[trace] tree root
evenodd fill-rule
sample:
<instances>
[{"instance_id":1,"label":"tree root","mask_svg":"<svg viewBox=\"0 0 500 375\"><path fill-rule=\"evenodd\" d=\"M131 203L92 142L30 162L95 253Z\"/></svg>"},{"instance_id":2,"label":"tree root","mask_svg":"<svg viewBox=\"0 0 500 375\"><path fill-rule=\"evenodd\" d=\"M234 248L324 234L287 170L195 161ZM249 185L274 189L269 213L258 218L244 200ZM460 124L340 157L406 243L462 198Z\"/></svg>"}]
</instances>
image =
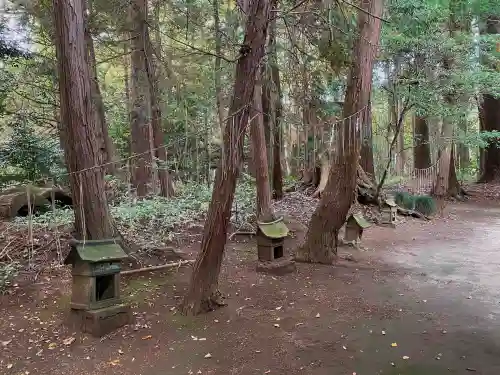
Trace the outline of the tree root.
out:
<instances>
[{"instance_id":1,"label":"tree root","mask_svg":"<svg viewBox=\"0 0 500 375\"><path fill-rule=\"evenodd\" d=\"M218 290L211 295L207 298L203 299L202 300L199 305L191 303L183 303L180 308L181 313L186 316L195 316L200 314L209 312L214 311L220 308L227 306L227 303L223 302L224 297Z\"/></svg>"},{"instance_id":2,"label":"tree root","mask_svg":"<svg viewBox=\"0 0 500 375\"><path fill-rule=\"evenodd\" d=\"M296 249L294 260L299 263L311 263L331 265L336 263L337 259L337 256L335 252L328 250L328 256L319 258L312 256L315 253L308 251L304 245L303 245Z\"/></svg>"}]
</instances>

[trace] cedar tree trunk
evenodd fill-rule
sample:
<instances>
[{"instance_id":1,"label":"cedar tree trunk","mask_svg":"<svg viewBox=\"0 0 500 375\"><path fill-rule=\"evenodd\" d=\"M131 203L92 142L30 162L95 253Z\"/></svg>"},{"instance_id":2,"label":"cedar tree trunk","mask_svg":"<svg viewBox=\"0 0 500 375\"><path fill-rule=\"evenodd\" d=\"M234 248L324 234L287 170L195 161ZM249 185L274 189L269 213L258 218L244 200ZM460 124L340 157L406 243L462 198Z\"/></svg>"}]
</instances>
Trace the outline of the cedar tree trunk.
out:
<instances>
[{"instance_id":1,"label":"cedar tree trunk","mask_svg":"<svg viewBox=\"0 0 500 375\"><path fill-rule=\"evenodd\" d=\"M90 15L86 15L84 10L85 24L85 37L88 61L91 78L91 89L94 108L96 119L96 123L101 129L103 141L103 158L102 156L103 163L107 163L106 168L108 174L116 175L116 165L114 164L116 152L114 145L108 131L104 105L100 89L97 72L97 68L94 43L91 33L89 22ZM88 5L88 11L92 14L92 1L89 0Z\"/></svg>"},{"instance_id":2,"label":"cedar tree trunk","mask_svg":"<svg viewBox=\"0 0 500 375\"><path fill-rule=\"evenodd\" d=\"M427 120L424 116L415 115L414 120L414 143L415 141L414 150L414 168L419 169L425 169L431 167L431 157L429 139L429 129Z\"/></svg>"},{"instance_id":3,"label":"cedar tree trunk","mask_svg":"<svg viewBox=\"0 0 500 375\"><path fill-rule=\"evenodd\" d=\"M364 125L365 129L362 135L361 155L360 164L365 173L369 175L374 181L375 177L374 162L373 151L372 125L372 115L371 102L369 102L367 111L366 112L366 117L364 120Z\"/></svg>"},{"instance_id":4,"label":"cedar tree trunk","mask_svg":"<svg viewBox=\"0 0 500 375\"><path fill-rule=\"evenodd\" d=\"M270 16L270 5L269 0L255 0L250 3L246 24L244 41L241 48L241 55L237 62L233 95L228 119L225 126L223 140L225 145L221 161L217 169L211 202L208 210L200 252L194 266L190 284L182 306L182 313L193 315L209 310L220 305L218 299L218 280L225 246L227 239L227 233L237 180L241 167L243 156L243 142L245 131L249 118L249 111L253 101L256 76L259 65L264 55L268 24Z\"/></svg>"},{"instance_id":5,"label":"cedar tree trunk","mask_svg":"<svg viewBox=\"0 0 500 375\"><path fill-rule=\"evenodd\" d=\"M151 105L151 123L153 139L153 145L155 149L155 157L163 164L158 167L158 175L160 186L160 192L162 197L170 197L174 195L174 191L173 184L168 171L167 160L167 153L164 141L164 133L162 127L162 116L161 107L159 103L160 94L158 85L157 62L153 60L153 52L152 43L149 36L149 30L146 30L146 43L145 56L148 79Z\"/></svg>"},{"instance_id":6,"label":"cedar tree trunk","mask_svg":"<svg viewBox=\"0 0 500 375\"><path fill-rule=\"evenodd\" d=\"M356 197L356 180L360 153L359 136L359 129L353 131L351 121L343 121L344 132L339 135L339 141L344 147L339 147L338 154L332 160L328 181L321 197L320 202L311 219L304 245L298 249L297 260L301 261L331 264L335 259L337 251L338 232L343 225L352 203ZM353 59L351 66L345 98L343 113L344 118L351 116L368 105L371 90L373 65L375 54L373 46L379 44L381 22L379 18L372 17L361 10L358 14L358 27L359 35L356 39L353 51ZM382 0L361 0L361 7L367 12L380 17L382 12L383 6ZM360 117L360 113L353 118Z\"/></svg>"},{"instance_id":7,"label":"cedar tree trunk","mask_svg":"<svg viewBox=\"0 0 500 375\"><path fill-rule=\"evenodd\" d=\"M137 155L132 161L132 182L137 191L137 196L142 197L146 196L148 192L148 185L151 179L151 163L150 124L151 118L150 95L148 77L145 56L147 28L146 20L147 10L147 0L132 0L130 4L131 19L132 23L131 40L131 102L132 110L130 115L131 125L131 147L132 155Z\"/></svg>"},{"instance_id":8,"label":"cedar tree trunk","mask_svg":"<svg viewBox=\"0 0 500 375\"><path fill-rule=\"evenodd\" d=\"M495 96L490 93L483 93L483 98L480 112L482 112L482 123L484 131L500 131L500 97ZM490 182L500 179L500 148L495 144L491 144L484 150L483 157L483 173L480 179L480 182ZM489 16L486 20L484 30L481 30L481 34L494 35L500 35L500 16ZM494 69L499 69L494 65L495 61L484 61L484 63ZM496 48L496 44L492 43L491 49ZM483 60L487 60L485 56Z\"/></svg>"},{"instance_id":9,"label":"cedar tree trunk","mask_svg":"<svg viewBox=\"0 0 500 375\"><path fill-rule=\"evenodd\" d=\"M253 156L253 164L255 169L255 173L257 189L257 220L267 222L273 221L274 217L271 206L271 194L269 180L269 173L266 142L264 128L264 117L266 116L263 111L262 104L263 100L262 96L262 81L263 75L258 71L254 92L254 97L253 110L249 112L252 119L250 126L250 130Z\"/></svg>"},{"instance_id":10,"label":"cedar tree trunk","mask_svg":"<svg viewBox=\"0 0 500 375\"><path fill-rule=\"evenodd\" d=\"M91 75L87 58L84 25L84 9L83 0L53 0L56 48L59 78L61 121L64 125L65 157L68 170L70 174L70 186L72 195L75 218L75 227L78 237L92 240L112 238L113 234L105 193L104 170L100 168L92 168L100 163L101 155L100 145L102 140L102 131L93 113L91 85ZM82 170L87 171L77 173Z\"/></svg>"}]
</instances>

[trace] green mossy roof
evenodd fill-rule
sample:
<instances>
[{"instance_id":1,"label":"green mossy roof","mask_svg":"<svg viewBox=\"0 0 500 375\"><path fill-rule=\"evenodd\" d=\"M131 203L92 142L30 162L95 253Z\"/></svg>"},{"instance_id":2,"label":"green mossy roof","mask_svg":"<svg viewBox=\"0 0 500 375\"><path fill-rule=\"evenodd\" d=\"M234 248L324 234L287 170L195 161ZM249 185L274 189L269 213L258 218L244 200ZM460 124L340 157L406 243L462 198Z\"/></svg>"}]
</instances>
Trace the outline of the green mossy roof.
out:
<instances>
[{"instance_id":1,"label":"green mossy roof","mask_svg":"<svg viewBox=\"0 0 500 375\"><path fill-rule=\"evenodd\" d=\"M352 214L350 218L354 219L357 224L363 229L369 228L371 225L364 217L362 214L358 213L359 214Z\"/></svg>"},{"instance_id":2,"label":"green mossy roof","mask_svg":"<svg viewBox=\"0 0 500 375\"><path fill-rule=\"evenodd\" d=\"M287 236L289 232L289 230L285 224L282 217L278 220L268 223L258 222L258 227L266 237L276 239L283 238Z\"/></svg>"},{"instance_id":3,"label":"green mossy roof","mask_svg":"<svg viewBox=\"0 0 500 375\"><path fill-rule=\"evenodd\" d=\"M115 240L89 240L87 241L71 241L71 251L65 261L66 264L73 263L77 258L82 261L92 263L108 261L118 261L127 258L128 256L121 247Z\"/></svg>"}]
</instances>

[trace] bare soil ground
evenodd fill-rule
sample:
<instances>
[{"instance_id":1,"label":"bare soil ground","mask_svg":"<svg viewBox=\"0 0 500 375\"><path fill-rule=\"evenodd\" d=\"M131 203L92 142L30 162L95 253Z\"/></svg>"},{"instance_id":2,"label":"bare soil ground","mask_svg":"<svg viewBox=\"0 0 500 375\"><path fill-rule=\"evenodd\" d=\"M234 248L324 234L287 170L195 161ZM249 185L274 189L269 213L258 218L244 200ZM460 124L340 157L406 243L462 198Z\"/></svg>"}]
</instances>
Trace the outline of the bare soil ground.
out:
<instances>
[{"instance_id":1,"label":"bare soil ground","mask_svg":"<svg viewBox=\"0 0 500 375\"><path fill-rule=\"evenodd\" d=\"M340 255L350 254L355 261L340 261L336 267L299 264L296 273L280 277L257 274L255 270L256 250L252 239L235 237L228 246L221 278L221 289L227 296L228 307L193 319L179 315L176 308L189 282L190 266L164 272L147 273L124 279L124 294L133 307L136 323L101 339L94 338L71 331L65 323L69 304L70 273L64 268L39 275L36 284L20 285L0 299L0 374L122 374L133 375L228 374L387 375L500 374L500 332L498 325L500 277L496 275L500 259L496 244L500 243L500 204L469 202L448 205L444 218L427 222L408 220L395 228L372 227L365 234L363 251L343 248ZM303 235L302 226L291 223L296 235L287 244L291 250ZM187 250L194 257L197 249L195 244Z\"/></svg>"}]
</instances>

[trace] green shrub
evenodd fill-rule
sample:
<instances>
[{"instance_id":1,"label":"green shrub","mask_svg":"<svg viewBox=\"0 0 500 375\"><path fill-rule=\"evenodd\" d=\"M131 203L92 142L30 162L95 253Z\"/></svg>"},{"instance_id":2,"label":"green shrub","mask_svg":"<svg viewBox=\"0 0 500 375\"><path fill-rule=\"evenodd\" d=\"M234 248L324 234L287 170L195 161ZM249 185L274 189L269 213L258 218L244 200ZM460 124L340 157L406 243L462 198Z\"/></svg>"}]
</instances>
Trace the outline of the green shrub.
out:
<instances>
[{"instance_id":1,"label":"green shrub","mask_svg":"<svg viewBox=\"0 0 500 375\"><path fill-rule=\"evenodd\" d=\"M435 201L432 197L427 195L422 195L424 196L418 196L414 197L415 205L415 206L414 210L428 216L434 214L436 211L436 205Z\"/></svg>"},{"instance_id":2,"label":"green shrub","mask_svg":"<svg viewBox=\"0 0 500 375\"><path fill-rule=\"evenodd\" d=\"M407 192L403 192L399 191L400 192L396 192L394 197L395 199L395 203L399 206L406 209L411 210L413 210L415 206L415 197L411 194Z\"/></svg>"}]
</instances>

